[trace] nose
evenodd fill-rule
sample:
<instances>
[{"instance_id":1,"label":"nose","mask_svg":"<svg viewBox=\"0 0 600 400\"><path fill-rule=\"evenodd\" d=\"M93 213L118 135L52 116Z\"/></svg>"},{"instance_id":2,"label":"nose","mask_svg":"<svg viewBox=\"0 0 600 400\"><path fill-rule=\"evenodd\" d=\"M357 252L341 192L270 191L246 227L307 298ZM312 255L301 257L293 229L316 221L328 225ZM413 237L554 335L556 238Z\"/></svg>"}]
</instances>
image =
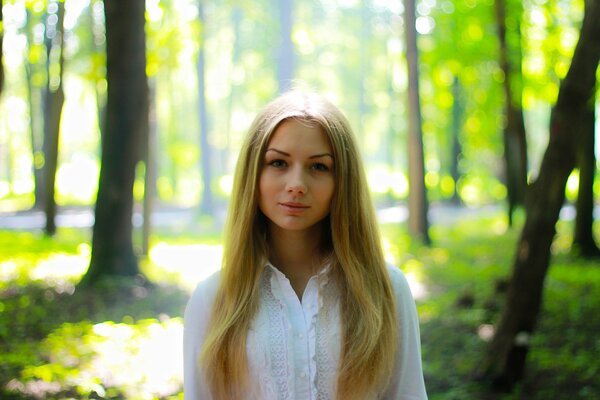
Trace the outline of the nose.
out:
<instances>
[{"instance_id":1,"label":"nose","mask_svg":"<svg viewBox=\"0 0 600 400\"><path fill-rule=\"evenodd\" d=\"M307 188L303 171L299 168L295 168L294 170L290 171L290 175L287 184L286 189L288 193L293 194L306 194Z\"/></svg>"}]
</instances>

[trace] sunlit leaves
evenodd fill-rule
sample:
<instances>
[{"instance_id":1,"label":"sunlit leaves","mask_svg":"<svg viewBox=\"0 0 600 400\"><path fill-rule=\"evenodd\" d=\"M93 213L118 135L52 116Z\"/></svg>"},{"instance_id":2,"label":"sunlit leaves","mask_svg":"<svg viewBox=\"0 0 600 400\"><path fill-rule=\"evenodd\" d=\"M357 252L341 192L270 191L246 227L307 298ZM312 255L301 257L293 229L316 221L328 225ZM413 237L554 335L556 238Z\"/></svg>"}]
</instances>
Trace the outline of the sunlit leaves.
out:
<instances>
[{"instance_id":1,"label":"sunlit leaves","mask_svg":"<svg viewBox=\"0 0 600 400\"><path fill-rule=\"evenodd\" d=\"M523 70L525 81L525 107L531 107L534 103L533 97L552 103L556 100L558 81L565 76L578 36L578 30L583 14L583 1L552 0L544 1L531 0L523 3L524 10L522 30L523 36Z\"/></svg>"},{"instance_id":2,"label":"sunlit leaves","mask_svg":"<svg viewBox=\"0 0 600 400\"><path fill-rule=\"evenodd\" d=\"M435 29L418 43L431 42L429 46L421 46L422 64L422 100L426 157L438 159L439 168L431 172L441 174L437 179L430 178L431 183L436 183L431 193L448 193L451 183L448 171L453 160L451 131L457 128L462 150L459 171L466 176L473 173L496 182L495 171L486 169L500 160L499 121L496 112L489 113L483 110L501 110L501 85L495 77L499 69L496 63L497 55L497 43L491 2L454 2L451 8L447 2L441 2L431 9L431 14L437 23ZM489 201L488 196L480 196L477 201ZM484 187L476 189L478 193L485 193ZM455 79L459 88L458 92L454 92ZM455 106L461 110L459 114L454 114ZM439 186L444 181L444 190Z\"/></svg>"},{"instance_id":3,"label":"sunlit leaves","mask_svg":"<svg viewBox=\"0 0 600 400\"><path fill-rule=\"evenodd\" d=\"M186 206L197 202L200 195L197 94L196 61L200 47L205 50L210 143L214 146L214 182L227 181L234 165L241 138L257 110L278 91L275 77L279 22L270 0L204 2L204 21L200 20L199 4L194 0L146 1L148 75L155 90L156 117L159 146L158 193L161 200ZM337 102L347 114L359 138L367 165L385 160L395 172L406 168L406 69L403 42L403 1L313 1L295 2L293 36L297 60L296 77L306 87L320 91ZM487 188L486 180L500 181L502 109L504 76L498 65L498 43L492 0L423 0L417 2L421 72L421 100L426 158L438 160L431 189L433 200L441 199L448 192L450 169L454 156L451 152L451 133L457 124L461 146L460 174L476 173ZM90 204L93 200L98 165L80 162L97 158L100 147L98 113L106 92L104 11L102 0L66 1L65 87L67 94L60 165L57 189L59 204ZM5 50L8 79L3 109L10 110L0 118L8 122L0 142L10 150L0 178L0 197L27 201L3 207L31 206L33 189L32 166L41 166L38 148L30 152L28 123L34 114L29 113L24 68L27 67L32 90L46 85L46 60L44 16L49 2L38 0L5 1L7 35ZM547 136L548 111L557 94L559 80L567 72L583 11L583 0L510 0L507 23L510 29L520 27L520 35L512 35L509 40L520 41L523 51L523 104L526 116L532 169L537 168L539 147ZM456 105L462 109L461 121L454 121L452 113ZM455 78L462 87L459 96L451 93ZM219 190L219 201L226 202L228 190Z\"/></svg>"},{"instance_id":4,"label":"sunlit leaves","mask_svg":"<svg viewBox=\"0 0 600 400\"><path fill-rule=\"evenodd\" d=\"M111 321L95 324L89 322L65 323L50 333L42 342L39 349L45 363L25 367L19 376L7 385L24 394L50 396L75 390L78 395L87 396L94 394L103 397L111 397L116 394L121 394L130 399L136 399L162 397L179 393L182 382L182 320L165 318L161 321L153 319L127 323L115 323Z\"/></svg>"},{"instance_id":5,"label":"sunlit leaves","mask_svg":"<svg viewBox=\"0 0 600 400\"><path fill-rule=\"evenodd\" d=\"M106 39L105 34L103 1L97 0L91 0L87 6L83 7L84 3L79 3L79 7L68 7L66 11L66 16L70 17L72 27L68 28L66 38L67 50L65 56L68 61L67 71L75 73L94 86L95 83L105 78L105 65L106 61L105 48L105 43ZM77 43L72 44L73 40ZM68 1L66 5L71 4Z\"/></svg>"},{"instance_id":6,"label":"sunlit leaves","mask_svg":"<svg viewBox=\"0 0 600 400\"><path fill-rule=\"evenodd\" d=\"M190 50L193 51L193 44L190 40L189 34L191 27L189 24L184 23L184 14L181 13L182 9L189 13L189 6L183 4L181 8L176 8L167 2L152 1L147 3L147 15L148 19L146 32L147 38L147 73L149 77L155 76L159 69L167 70L177 68L181 62L191 62L191 57ZM187 47L188 52L187 55L190 58L181 61L180 56Z\"/></svg>"},{"instance_id":7,"label":"sunlit leaves","mask_svg":"<svg viewBox=\"0 0 600 400\"><path fill-rule=\"evenodd\" d=\"M152 248L150 261L144 262L143 270L157 284L147 285L143 279L101 281L96 290L75 290L74 284L81 276L89 264L90 250L88 232L62 229L54 240L31 232L0 232L0 397L7 393L48 398L126 397L132 399L166 398L180 396L182 374L181 367L182 311L193 285L220 267L221 248L216 238L206 238L201 246L190 239L164 240ZM182 284L187 290L166 284Z\"/></svg>"}]
</instances>

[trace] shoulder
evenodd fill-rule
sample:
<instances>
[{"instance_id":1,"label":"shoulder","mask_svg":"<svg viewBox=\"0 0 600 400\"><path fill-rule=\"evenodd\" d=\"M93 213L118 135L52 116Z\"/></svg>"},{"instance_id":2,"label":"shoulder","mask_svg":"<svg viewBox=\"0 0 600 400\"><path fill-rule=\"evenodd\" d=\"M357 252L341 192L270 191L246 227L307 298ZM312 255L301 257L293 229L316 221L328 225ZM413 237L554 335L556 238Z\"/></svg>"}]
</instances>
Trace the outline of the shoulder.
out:
<instances>
[{"instance_id":1,"label":"shoulder","mask_svg":"<svg viewBox=\"0 0 600 400\"><path fill-rule=\"evenodd\" d=\"M216 271L206 279L200 282L193 291L188 301L185 313L185 319L187 320L195 316L209 312L211 308L219 286L220 278L220 271Z\"/></svg>"},{"instance_id":2,"label":"shoulder","mask_svg":"<svg viewBox=\"0 0 600 400\"><path fill-rule=\"evenodd\" d=\"M390 385L382 398L387 400L396 399L402 399L427 400L427 396L423 377L421 356L420 333L419 322L415 302L407 278L399 268L388 264L387 268L393 289L396 302L396 309L398 317L398 343L396 363Z\"/></svg>"},{"instance_id":3,"label":"shoulder","mask_svg":"<svg viewBox=\"0 0 600 400\"><path fill-rule=\"evenodd\" d=\"M388 264L387 268L394 293L396 304L397 312L401 322L404 327L411 325L418 325L418 320L415 301L408 281L404 273L398 267Z\"/></svg>"},{"instance_id":4,"label":"shoulder","mask_svg":"<svg viewBox=\"0 0 600 400\"><path fill-rule=\"evenodd\" d=\"M184 397L196 399L209 399L211 398L207 391L207 386L198 370L199 366L198 360L206 335L213 304L219 286L220 276L220 271L218 271L206 279L199 283L191 295L186 306L184 316L183 343L184 375Z\"/></svg>"},{"instance_id":5,"label":"shoulder","mask_svg":"<svg viewBox=\"0 0 600 400\"><path fill-rule=\"evenodd\" d=\"M205 279L199 282L192 294L192 298L195 297L214 297L219 286L220 281L221 271L217 270Z\"/></svg>"},{"instance_id":6,"label":"shoulder","mask_svg":"<svg viewBox=\"0 0 600 400\"><path fill-rule=\"evenodd\" d=\"M412 301L413 298L409 284L406 277L401 269L391 264L387 264L387 268L391 283L396 297L400 299L409 299Z\"/></svg>"},{"instance_id":7,"label":"shoulder","mask_svg":"<svg viewBox=\"0 0 600 400\"><path fill-rule=\"evenodd\" d=\"M220 271L218 271L199 283L192 293L185 308L184 317L184 333L190 332L195 336L202 336L206 329L211 312L214 300L219 286L220 278Z\"/></svg>"}]
</instances>

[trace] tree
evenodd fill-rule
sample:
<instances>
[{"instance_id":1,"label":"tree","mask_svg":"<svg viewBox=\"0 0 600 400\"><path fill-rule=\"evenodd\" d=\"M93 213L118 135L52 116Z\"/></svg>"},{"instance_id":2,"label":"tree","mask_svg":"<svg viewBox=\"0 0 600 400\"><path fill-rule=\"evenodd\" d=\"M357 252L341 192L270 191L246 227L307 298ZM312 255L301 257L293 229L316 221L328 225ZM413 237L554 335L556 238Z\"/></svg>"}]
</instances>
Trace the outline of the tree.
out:
<instances>
[{"instance_id":1,"label":"tree","mask_svg":"<svg viewBox=\"0 0 600 400\"><path fill-rule=\"evenodd\" d=\"M203 184L203 190L200 210L202 214L210 215L214 212L213 202L213 195L211 186L212 174L212 149L208 140L208 122L206 98L205 75L205 44L206 40L205 36L206 32L204 28L205 20L203 0L199 0L198 6L199 8L199 18L201 26L202 37L200 39L197 63L198 97L200 137L201 158L201 169Z\"/></svg>"},{"instance_id":2,"label":"tree","mask_svg":"<svg viewBox=\"0 0 600 400\"><path fill-rule=\"evenodd\" d=\"M544 281L550 260L550 247L556 232L555 227L565 196L565 185L576 161L576 148L585 128L581 122L588 111L588 106L593 96L600 53L600 0L586 0L584 17L578 42L567 75L561 83L557 100L551 115L549 144L545 152L537 179L530 187L526 203L526 221L518 243L505 305L492 340L482 363L479 373L482 378L489 379L496 388L511 389L516 382L522 379L530 340L541 307Z\"/></svg>"},{"instance_id":3,"label":"tree","mask_svg":"<svg viewBox=\"0 0 600 400\"><path fill-rule=\"evenodd\" d=\"M0 0L0 93L1 95L4 84L4 68L2 55L4 30L3 29L3 14L2 10L3 6L3 2L4 1Z\"/></svg>"},{"instance_id":4,"label":"tree","mask_svg":"<svg viewBox=\"0 0 600 400\"><path fill-rule=\"evenodd\" d=\"M495 0L495 11L498 33L500 66L504 74L503 86L505 98L505 117L503 133L504 145L505 176L507 191L509 225L512 225L512 218L514 210L518 205L523 205L525 200L525 193L527 185L527 145L522 106L521 45L519 17L522 7L522 3L509 3L510 0ZM511 7L506 7L508 2Z\"/></svg>"},{"instance_id":5,"label":"tree","mask_svg":"<svg viewBox=\"0 0 600 400\"><path fill-rule=\"evenodd\" d=\"M220 171L225 171L227 168L227 163L229 156L230 147L232 132L232 119L234 108L234 101L238 96L239 88L239 84L234 77L235 75L235 69L240 67L242 54L241 49L241 36L240 29L242 20L244 16L244 11L239 5L235 4L231 13L231 23L233 27L233 39L231 55L231 62L233 67L230 71L229 78L230 95L227 97L224 135L226 144L220 153Z\"/></svg>"},{"instance_id":6,"label":"tree","mask_svg":"<svg viewBox=\"0 0 600 400\"><path fill-rule=\"evenodd\" d=\"M360 144L362 147L366 143L367 137L365 134L365 125L364 121L369 109L367 102L366 84L369 66L373 61L369 54L370 40L372 33L372 28L371 23L372 19L368 2L365 0L361 0L359 8L360 17L359 46L359 53L358 78L356 81L356 89L358 97L358 116L356 126L357 132L360 132Z\"/></svg>"},{"instance_id":7,"label":"tree","mask_svg":"<svg viewBox=\"0 0 600 400\"><path fill-rule=\"evenodd\" d=\"M143 210L142 241L141 250L141 254L145 256L149 256L150 244L150 236L152 229L152 217L156 196L157 157L158 134L157 130L156 89L155 80L151 80L148 93L149 103L149 123L145 150L143 156L143 161L145 166L144 185Z\"/></svg>"},{"instance_id":8,"label":"tree","mask_svg":"<svg viewBox=\"0 0 600 400\"><path fill-rule=\"evenodd\" d=\"M46 218L45 233L49 235L55 234L56 230L55 216L56 217L55 183L58 160L59 136L62 111L65 98L63 87L64 53L64 31L63 27L64 15L64 1L53 1L48 4L48 11L46 22L47 81L43 104L44 108L43 151L44 160L43 171L43 208Z\"/></svg>"},{"instance_id":9,"label":"tree","mask_svg":"<svg viewBox=\"0 0 600 400\"><path fill-rule=\"evenodd\" d=\"M278 88L280 93L284 92L291 88L292 80L294 76L294 51L292 39L293 15L293 0L277 0L276 3L279 8L280 38L281 41L278 48L277 73Z\"/></svg>"},{"instance_id":10,"label":"tree","mask_svg":"<svg viewBox=\"0 0 600 400\"><path fill-rule=\"evenodd\" d=\"M40 64L39 60L43 43L36 43L34 36L34 27L36 23L36 13L28 7L26 10L26 23L24 27L27 40L25 69L27 86L27 97L29 108L29 120L30 138L33 164L32 162L32 167L34 186L34 194L35 202L33 208L38 209L43 209L43 197L44 189L42 145L43 139L43 116L41 112L42 108L41 104L43 95L42 90L46 90L33 82L39 81L40 76L45 76L47 72L47 68L40 68Z\"/></svg>"},{"instance_id":11,"label":"tree","mask_svg":"<svg viewBox=\"0 0 600 400\"><path fill-rule=\"evenodd\" d=\"M424 161L419 92L418 58L416 26L415 0L405 0L405 23L406 55L408 67L408 142L409 196L408 200L409 204L409 229L412 235L426 244L431 243L428 231L428 204L424 179Z\"/></svg>"},{"instance_id":12,"label":"tree","mask_svg":"<svg viewBox=\"0 0 600 400\"><path fill-rule=\"evenodd\" d=\"M596 257L600 256L600 251L594 239L593 231L594 193L593 189L596 166L595 147L595 96L589 103L582 122L582 137L576 150L577 154L577 158L576 163L579 170L579 181L578 194L576 204L576 214L572 250L585 257Z\"/></svg>"},{"instance_id":13,"label":"tree","mask_svg":"<svg viewBox=\"0 0 600 400\"><path fill-rule=\"evenodd\" d=\"M107 100L102 141L102 159L95 213L90 266L82 281L82 285L93 285L101 276L133 276L140 274L137 259L133 249L132 236L133 189L136 165L141 156L140 151L147 136L148 126L148 85L146 73L145 26L145 2L141 0L104 0L106 26L107 80Z\"/></svg>"},{"instance_id":14,"label":"tree","mask_svg":"<svg viewBox=\"0 0 600 400\"><path fill-rule=\"evenodd\" d=\"M460 204L461 201L456 184L460 180L459 161L462 152L461 148L460 135L462 125L463 113L463 102L462 89L459 78L455 77L453 82L452 91L453 102L452 113L452 137L450 171L451 176L455 184L451 201L455 204Z\"/></svg>"}]
</instances>

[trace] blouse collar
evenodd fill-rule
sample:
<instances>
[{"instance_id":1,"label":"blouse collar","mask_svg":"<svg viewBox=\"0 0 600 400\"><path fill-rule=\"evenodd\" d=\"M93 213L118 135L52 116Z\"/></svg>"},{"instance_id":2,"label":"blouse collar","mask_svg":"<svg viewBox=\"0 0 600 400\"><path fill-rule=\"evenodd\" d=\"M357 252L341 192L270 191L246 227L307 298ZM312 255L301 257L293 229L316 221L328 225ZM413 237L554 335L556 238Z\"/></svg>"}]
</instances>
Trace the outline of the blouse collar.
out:
<instances>
[{"instance_id":1,"label":"blouse collar","mask_svg":"<svg viewBox=\"0 0 600 400\"><path fill-rule=\"evenodd\" d=\"M318 269L317 273L313 275L320 279L327 278L329 277L331 269L332 269L331 265L331 261L328 260ZM280 274L283 276L285 276L273 263L268 260L265 263L264 268L267 269L276 274Z\"/></svg>"}]
</instances>

